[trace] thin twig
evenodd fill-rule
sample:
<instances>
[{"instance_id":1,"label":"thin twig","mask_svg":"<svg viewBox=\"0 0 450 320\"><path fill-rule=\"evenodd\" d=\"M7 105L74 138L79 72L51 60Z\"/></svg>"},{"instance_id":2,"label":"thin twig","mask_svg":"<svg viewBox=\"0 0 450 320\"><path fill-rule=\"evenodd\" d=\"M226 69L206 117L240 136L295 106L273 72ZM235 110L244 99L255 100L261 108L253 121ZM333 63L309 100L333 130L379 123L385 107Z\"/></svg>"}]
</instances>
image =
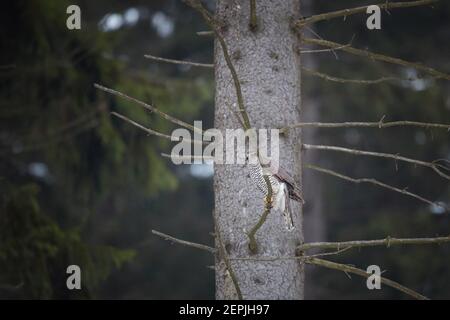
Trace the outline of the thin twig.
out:
<instances>
[{"instance_id":1,"label":"thin twig","mask_svg":"<svg viewBox=\"0 0 450 320\"><path fill-rule=\"evenodd\" d=\"M435 162L427 162L413 159L394 154L366 151L335 146L319 145L303 144L303 148L307 150L312 150L333 151L342 152L357 155L369 156L393 159L397 161L401 161L410 163L421 166L427 167L433 169L437 174L446 179L450 180L450 176L446 174L438 168L446 170L450 170L447 166L439 164Z\"/></svg>"},{"instance_id":2,"label":"thin twig","mask_svg":"<svg viewBox=\"0 0 450 320\"><path fill-rule=\"evenodd\" d=\"M307 122L299 123L280 128L280 133L283 133L291 129L301 127L307 127L330 128L350 128L354 127L377 128L381 129L384 128L407 126L427 128L433 128L446 129L450 132L450 124L429 123L412 121L400 121L384 122L381 120L377 122L349 122L333 123L311 122Z\"/></svg>"},{"instance_id":3,"label":"thin twig","mask_svg":"<svg viewBox=\"0 0 450 320\"><path fill-rule=\"evenodd\" d=\"M196 144L203 144L201 145L208 143L205 141L201 141L189 139L188 138L184 139L177 137L164 134L146 127L132 120L127 117L116 112L111 112L111 114L123 120L144 131L150 135L152 135L170 140L171 141L184 142Z\"/></svg>"},{"instance_id":4,"label":"thin twig","mask_svg":"<svg viewBox=\"0 0 450 320\"><path fill-rule=\"evenodd\" d=\"M441 207L447 211L450 209L445 206L434 202L416 194L408 191L404 189L397 188L381 182L375 179L371 178L353 178L342 174L335 171L323 168L314 165L308 164L304 164L305 168L310 169L330 175L337 177L344 180L352 182L357 184L362 183L366 183L375 185L386 189L406 195L417 199L428 204L433 206L437 206Z\"/></svg>"},{"instance_id":5,"label":"thin twig","mask_svg":"<svg viewBox=\"0 0 450 320\"><path fill-rule=\"evenodd\" d=\"M328 20L341 17L345 17L356 14L361 13L366 13L367 7L369 6L363 6L359 7L346 9L315 15L301 19L295 23L295 27L301 28L308 24L314 23L319 21ZM380 9L386 9L405 8L426 5L434 3L439 0L419 0L421 1L399 2L388 2L377 4Z\"/></svg>"},{"instance_id":6,"label":"thin twig","mask_svg":"<svg viewBox=\"0 0 450 320\"><path fill-rule=\"evenodd\" d=\"M371 274L364 271L364 270L347 265L333 262L327 260L316 258L306 258L304 263L306 263L323 267L330 269L332 269L354 274L367 278L371 276ZM386 285L398 290L416 299L421 300L429 300L428 298L418 293L413 290L402 285L396 282L386 278L380 276L380 281Z\"/></svg>"},{"instance_id":7,"label":"thin twig","mask_svg":"<svg viewBox=\"0 0 450 320\"><path fill-rule=\"evenodd\" d=\"M256 0L249 0L250 4L250 19L249 26L251 31L255 31L257 28L257 24L256 5Z\"/></svg>"},{"instance_id":8,"label":"thin twig","mask_svg":"<svg viewBox=\"0 0 450 320\"><path fill-rule=\"evenodd\" d=\"M203 134L202 130L187 123L165 113L161 111L157 108L151 105L132 97L120 92L103 86L98 84L93 84L96 88L114 95L136 103L148 110L152 112L156 113L165 119L175 124L196 132Z\"/></svg>"},{"instance_id":9,"label":"thin twig","mask_svg":"<svg viewBox=\"0 0 450 320\"><path fill-rule=\"evenodd\" d=\"M427 66L425 66L419 63L415 63L392 57L376 53L371 52L367 50L363 50L359 49L349 46L344 46L341 44L325 40L309 38L302 38L302 41L309 44L314 44L331 48L339 48L343 51L359 56L366 57L371 59L412 68L422 71L429 74L434 77L443 79L450 80L450 75L439 71Z\"/></svg>"},{"instance_id":10,"label":"thin twig","mask_svg":"<svg viewBox=\"0 0 450 320\"><path fill-rule=\"evenodd\" d=\"M191 247L202 250L207 251L211 253L216 253L216 249L206 245L201 244L183 240L179 239L163 233L155 230L151 230L152 233L164 239L165 240L185 246Z\"/></svg>"},{"instance_id":11,"label":"thin twig","mask_svg":"<svg viewBox=\"0 0 450 320\"><path fill-rule=\"evenodd\" d=\"M144 56L150 59L155 61L173 64L183 65L187 65L195 67L201 67L205 68L212 69L214 68L214 64L210 63L200 63L189 61L184 60L168 59L156 56Z\"/></svg>"},{"instance_id":12,"label":"thin twig","mask_svg":"<svg viewBox=\"0 0 450 320\"><path fill-rule=\"evenodd\" d=\"M225 247L222 240L221 236L221 232L214 212L213 211L213 216L215 228L215 234L218 244L218 246L219 252L223 259L226 267L229 273L229 274L234 286L239 300L243 300L243 298L241 290L235 273L234 272L232 265L230 261Z\"/></svg>"},{"instance_id":13,"label":"thin twig","mask_svg":"<svg viewBox=\"0 0 450 320\"><path fill-rule=\"evenodd\" d=\"M323 39L321 35L317 33L318 32L313 29L308 27L305 28L315 36L320 39ZM334 56L336 60L339 60L338 54L334 51L336 51L336 49L340 49L342 48L332 48L328 50L330 50ZM354 37L354 35L353 35L349 43L346 45L344 46L350 46L352 44Z\"/></svg>"},{"instance_id":14,"label":"thin twig","mask_svg":"<svg viewBox=\"0 0 450 320\"><path fill-rule=\"evenodd\" d=\"M450 242L450 236L446 237L424 238L398 238L386 237L385 239L369 240L361 240L338 242L317 242L305 243L297 247L299 251L305 251L311 249L336 249L340 250L348 247L355 248L367 247L380 246L385 246L388 248L392 245L411 245L434 244L438 244Z\"/></svg>"},{"instance_id":15,"label":"thin twig","mask_svg":"<svg viewBox=\"0 0 450 320\"><path fill-rule=\"evenodd\" d=\"M349 79L342 78L333 76L310 69L303 67L302 70L311 75L316 76L325 80L330 81L341 83L347 83L358 84L367 85L378 84L383 82L392 81L403 81L406 79L403 79L395 77L382 77L377 79L371 80Z\"/></svg>"},{"instance_id":16,"label":"thin twig","mask_svg":"<svg viewBox=\"0 0 450 320\"><path fill-rule=\"evenodd\" d=\"M178 60L164 58L151 55L144 55L145 58L150 59L155 61L168 63L182 65L186 65L195 67L212 68L214 67L214 64L199 63L195 62Z\"/></svg>"},{"instance_id":17,"label":"thin twig","mask_svg":"<svg viewBox=\"0 0 450 320\"><path fill-rule=\"evenodd\" d=\"M349 246L341 249L339 247L336 251L330 252L321 253L310 255L304 255L306 256L300 255L300 256L306 259L308 258L312 258L326 256L336 255L351 249L354 247ZM301 250L296 250L299 251Z\"/></svg>"},{"instance_id":18,"label":"thin twig","mask_svg":"<svg viewBox=\"0 0 450 320\"><path fill-rule=\"evenodd\" d=\"M329 49L308 49L300 50L299 52L302 54L316 53L333 52L336 50L342 49L342 48L351 45L349 44L345 45L343 45L343 46L339 48Z\"/></svg>"}]
</instances>

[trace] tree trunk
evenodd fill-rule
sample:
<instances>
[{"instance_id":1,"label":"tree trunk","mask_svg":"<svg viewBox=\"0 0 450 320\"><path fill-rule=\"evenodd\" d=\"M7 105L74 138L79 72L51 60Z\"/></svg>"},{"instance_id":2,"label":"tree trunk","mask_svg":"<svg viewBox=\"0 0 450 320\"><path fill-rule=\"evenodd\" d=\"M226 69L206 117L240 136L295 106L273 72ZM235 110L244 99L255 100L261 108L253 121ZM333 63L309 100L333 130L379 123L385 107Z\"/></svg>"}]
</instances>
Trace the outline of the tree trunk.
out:
<instances>
[{"instance_id":1,"label":"tree trunk","mask_svg":"<svg viewBox=\"0 0 450 320\"><path fill-rule=\"evenodd\" d=\"M217 0L216 17L222 25L221 31L227 44L241 83L244 100L253 128L277 128L300 121L300 71L299 36L290 26L291 21L298 18L300 13L299 0L274 1L270 0L260 0L256 2L258 29L254 32L249 29L250 15L249 1L231 0ZM291 201L292 210L294 214L295 230L289 233L286 229L281 212L272 209L266 221L256 235L258 246L257 254L251 254L248 248L248 239L246 234L258 221L264 210L264 197L250 178L248 167L241 165L216 165L214 179L216 221L224 244L230 258L282 257L295 256L295 247L303 241L303 229L302 208L298 203ZM274 261L232 260L231 262L244 299L303 299L304 281L304 265L297 260L282 259ZM221 130L239 128L239 123L229 109L237 107L236 92L220 46L216 40L215 51L215 73L216 85L215 108L215 127ZM302 182L301 161L301 139L300 130L291 130L285 135L280 135L280 163L296 180L300 186ZM220 255L216 262L216 299L236 299L236 291Z\"/></svg>"}]
</instances>

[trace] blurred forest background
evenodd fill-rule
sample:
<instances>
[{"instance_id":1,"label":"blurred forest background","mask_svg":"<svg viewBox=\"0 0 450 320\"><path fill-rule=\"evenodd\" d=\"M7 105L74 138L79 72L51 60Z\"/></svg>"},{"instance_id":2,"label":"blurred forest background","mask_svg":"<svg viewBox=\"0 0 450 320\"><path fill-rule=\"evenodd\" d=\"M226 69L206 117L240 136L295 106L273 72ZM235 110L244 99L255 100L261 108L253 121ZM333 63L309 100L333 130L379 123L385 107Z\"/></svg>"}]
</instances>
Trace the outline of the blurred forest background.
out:
<instances>
[{"instance_id":1,"label":"blurred forest background","mask_svg":"<svg viewBox=\"0 0 450 320\"><path fill-rule=\"evenodd\" d=\"M117 111L156 130L171 134L172 125L126 101L106 95L93 87L93 83L100 83L151 103L163 110L188 122L203 120L205 127L213 127L214 81L212 71L157 63L144 58L144 54L211 63L213 58L212 38L196 36L196 31L207 30L200 17L178 0L101 0L95 1L18 0L5 2L0 13L0 246L0 298L81 299L214 299L214 272L206 267L213 264L213 259L203 252L171 245L151 235L152 228L189 240L212 245L212 169L207 165L175 166L158 154L170 151L170 143L147 134L109 115L109 111ZM410 198L370 186L353 184L316 173L305 172L307 204L305 210L307 240L339 241L391 237L423 237L450 234L448 214ZM387 120L410 120L444 123L450 122L450 83L427 78L411 81L386 82L370 86L336 83L303 74L304 111L307 118L324 121L378 121L384 114ZM364 48L432 66L450 73L450 2L442 1L439 5L382 12L382 30L368 31L365 14L315 24L315 31L323 38ZM375 263L385 270L385 276L433 298L450 298L450 246L442 245L381 248L347 251L333 260L364 268ZM306 132L306 142L337 145L400 154L429 161L450 156L449 132L410 128L382 129L323 129ZM360 158L330 153L313 154L309 150L308 161L356 177L372 177L449 205L450 186L445 180L425 169L381 159ZM367 290L364 280L335 271L308 268L306 297L312 299L393 299L406 297L386 287L381 290ZM371 79L382 76L419 77L414 71L356 57L337 51L304 56L319 71L344 78ZM369 4L369 1L334 1L318 0L307 7L310 14ZM66 287L66 267L71 264L81 265L83 290L68 291ZM66 7L77 3L82 9L82 30L66 29Z\"/></svg>"}]
</instances>

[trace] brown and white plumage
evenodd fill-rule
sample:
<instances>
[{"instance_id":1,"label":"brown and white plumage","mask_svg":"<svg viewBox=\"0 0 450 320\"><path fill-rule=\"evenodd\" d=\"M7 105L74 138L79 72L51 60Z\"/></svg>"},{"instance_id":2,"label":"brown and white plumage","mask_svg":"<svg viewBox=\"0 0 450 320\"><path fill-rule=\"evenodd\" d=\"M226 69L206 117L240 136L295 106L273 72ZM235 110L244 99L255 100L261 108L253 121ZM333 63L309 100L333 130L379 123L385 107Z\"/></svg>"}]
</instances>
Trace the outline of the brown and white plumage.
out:
<instances>
[{"instance_id":1,"label":"brown and white plumage","mask_svg":"<svg viewBox=\"0 0 450 320\"><path fill-rule=\"evenodd\" d=\"M266 182L263 176L266 175L272 188L272 197L273 209L282 211L285 221L287 230L290 231L294 229L294 226L292 214L290 206L290 199L303 203L305 203L301 195L301 191L297 186L293 178L288 174L286 170L279 166L276 171L271 165L266 166L262 166L258 158L251 161L249 161L248 168L249 166L250 176L261 192L267 197L268 192Z\"/></svg>"}]
</instances>

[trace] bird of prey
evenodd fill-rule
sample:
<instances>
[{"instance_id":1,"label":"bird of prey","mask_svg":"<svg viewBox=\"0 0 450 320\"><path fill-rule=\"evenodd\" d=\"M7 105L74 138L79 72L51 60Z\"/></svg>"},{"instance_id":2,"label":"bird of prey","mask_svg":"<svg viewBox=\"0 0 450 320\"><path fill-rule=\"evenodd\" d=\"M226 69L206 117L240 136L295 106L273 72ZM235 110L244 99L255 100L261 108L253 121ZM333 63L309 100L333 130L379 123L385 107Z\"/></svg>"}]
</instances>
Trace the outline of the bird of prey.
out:
<instances>
[{"instance_id":1,"label":"bird of prey","mask_svg":"<svg viewBox=\"0 0 450 320\"><path fill-rule=\"evenodd\" d=\"M304 205L305 202L301 194L301 190L296 184L293 178L289 175L287 171L281 167L276 168L270 163L267 165L262 165L259 159L255 152L250 152L247 158L251 178L261 192L267 197L268 193L266 181L263 176L266 175L272 188L272 199L267 199L273 204L273 208L282 212L285 222L287 230L291 231L295 228L294 226L290 203L290 199L300 202Z\"/></svg>"}]
</instances>

